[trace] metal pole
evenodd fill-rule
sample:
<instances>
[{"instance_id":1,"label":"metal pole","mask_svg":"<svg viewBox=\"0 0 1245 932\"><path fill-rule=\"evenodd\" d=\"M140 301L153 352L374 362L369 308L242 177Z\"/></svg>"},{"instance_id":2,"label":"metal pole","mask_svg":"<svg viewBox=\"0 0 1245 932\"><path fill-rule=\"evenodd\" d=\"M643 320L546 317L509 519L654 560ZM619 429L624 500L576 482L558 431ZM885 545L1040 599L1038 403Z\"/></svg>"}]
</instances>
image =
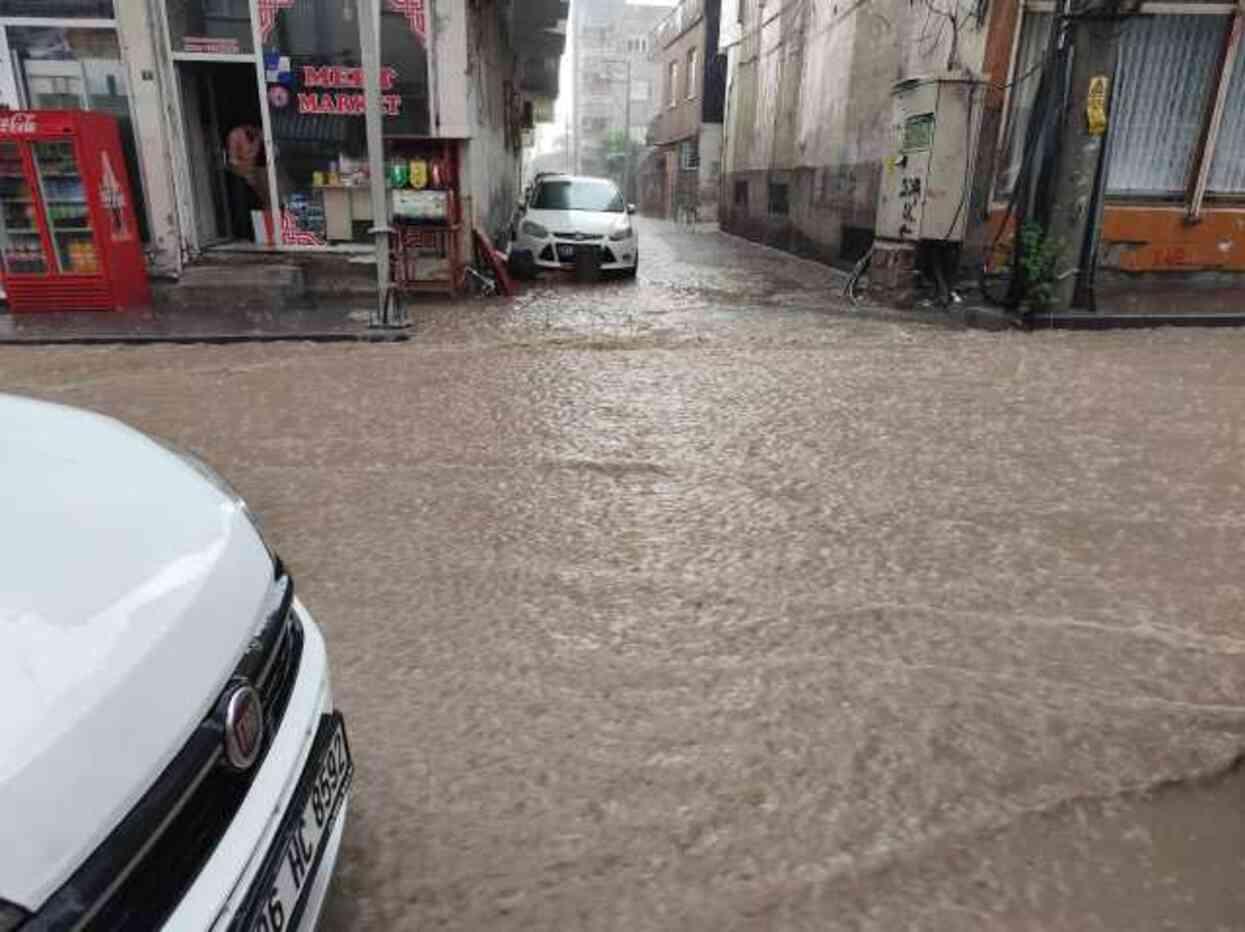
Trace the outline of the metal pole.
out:
<instances>
[{"instance_id":1,"label":"metal pole","mask_svg":"<svg viewBox=\"0 0 1245 932\"><path fill-rule=\"evenodd\" d=\"M1089 100L1094 80L1099 77L1106 78L1106 107L1114 94L1119 42L1118 32L1104 37L1095 33L1102 27L1086 17L1068 23L1068 37L1072 45L1071 86L1068 105L1062 116L1064 123L1056 169L1055 187L1046 236L1063 250L1053 289L1052 310L1064 311L1072 306L1078 280L1087 270L1082 264L1087 236L1092 227L1092 198L1101 159L1105 133L1092 128L1087 119Z\"/></svg>"},{"instance_id":2,"label":"metal pole","mask_svg":"<svg viewBox=\"0 0 1245 932\"><path fill-rule=\"evenodd\" d=\"M631 197L631 138L630 134L631 128L631 94L632 72L631 61L629 57L626 61L625 114L624 162L623 187L625 200L630 203Z\"/></svg>"},{"instance_id":3,"label":"metal pole","mask_svg":"<svg viewBox=\"0 0 1245 932\"><path fill-rule=\"evenodd\" d=\"M371 191L373 225L369 231L374 237L377 278L377 302L369 322L371 327L396 327L409 326L409 319L397 300L389 308L389 237L390 233L384 164L380 69L380 0L356 0L364 74L365 112Z\"/></svg>"}]
</instances>

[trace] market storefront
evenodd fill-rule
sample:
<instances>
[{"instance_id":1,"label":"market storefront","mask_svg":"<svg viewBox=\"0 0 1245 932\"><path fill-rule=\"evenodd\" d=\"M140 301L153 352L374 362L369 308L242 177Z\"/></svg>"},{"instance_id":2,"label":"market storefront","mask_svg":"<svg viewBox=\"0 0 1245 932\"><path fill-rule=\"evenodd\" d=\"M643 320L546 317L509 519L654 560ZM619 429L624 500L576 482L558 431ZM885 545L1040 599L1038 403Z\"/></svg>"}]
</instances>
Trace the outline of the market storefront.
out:
<instances>
[{"instance_id":1,"label":"market storefront","mask_svg":"<svg viewBox=\"0 0 1245 932\"><path fill-rule=\"evenodd\" d=\"M361 53L353 0L166 0L167 40L179 94L182 149L193 219L185 217L198 250L227 243L237 247L345 249L369 243L372 224ZM423 0L387 0L382 6L382 100L387 164L394 164L390 185L419 189L452 189L457 178L455 149L433 139L429 88L432 83L429 25Z\"/></svg>"},{"instance_id":2,"label":"market storefront","mask_svg":"<svg viewBox=\"0 0 1245 932\"><path fill-rule=\"evenodd\" d=\"M184 267L208 250L358 252L368 250L373 225L357 0L0 0L0 106L12 109L83 109L116 116L150 272L166 279L178 279ZM473 224L496 232L507 222L519 187L522 131L534 98L552 102L563 41L556 30L567 0L538 15L508 21L500 6L454 0L430 13L431 0L380 0L384 162L391 214L410 224L442 228L440 246L451 235L463 251Z\"/></svg>"}]
</instances>

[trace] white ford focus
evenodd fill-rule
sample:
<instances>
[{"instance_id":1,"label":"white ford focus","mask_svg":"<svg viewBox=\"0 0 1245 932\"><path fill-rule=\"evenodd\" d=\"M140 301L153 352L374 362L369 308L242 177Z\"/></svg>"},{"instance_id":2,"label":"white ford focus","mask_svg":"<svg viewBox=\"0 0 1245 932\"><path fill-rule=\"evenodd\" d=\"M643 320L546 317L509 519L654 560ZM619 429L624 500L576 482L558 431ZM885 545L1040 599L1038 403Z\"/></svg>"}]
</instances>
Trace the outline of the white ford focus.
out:
<instances>
[{"instance_id":1,"label":"white ford focus","mask_svg":"<svg viewBox=\"0 0 1245 932\"><path fill-rule=\"evenodd\" d=\"M639 268L639 238L632 221L635 208L625 204L621 193L612 180L598 178L554 175L543 178L536 183L519 217L511 250L511 265L519 275L534 268L553 269L574 267L580 255L586 252L597 258L601 271L615 271L633 277Z\"/></svg>"},{"instance_id":2,"label":"white ford focus","mask_svg":"<svg viewBox=\"0 0 1245 932\"><path fill-rule=\"evenodd\" d=\"M0 932L59 930L298 930L315 926L341 842L352 766L342 718L332 704L324 641L280 561L270 553L245 506L233 491L203 464L104 416L41 402L0 395L0 475L9 491L0 507L0 828Z\"/></svg>"}]
</instances>

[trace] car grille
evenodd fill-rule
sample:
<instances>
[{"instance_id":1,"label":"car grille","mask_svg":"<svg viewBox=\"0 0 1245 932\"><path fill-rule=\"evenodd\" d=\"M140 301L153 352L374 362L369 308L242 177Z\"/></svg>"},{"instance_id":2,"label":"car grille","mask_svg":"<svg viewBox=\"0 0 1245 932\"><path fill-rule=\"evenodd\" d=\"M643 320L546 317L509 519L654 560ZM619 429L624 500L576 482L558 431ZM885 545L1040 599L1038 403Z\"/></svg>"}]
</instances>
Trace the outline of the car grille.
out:
<instances>
[{"instance_id":1,"label":"car grille","mask_svg":"<svg viewBox=\"0 0 1245 932\"><path fill-rule=\"evenodd\" d=\"M556 239L565 240L573 242L596 242L602 240L603 236L595 236L572 232L556 232L553 234Z\"/></svg>"},{"instance_id":2,"label":"car grille","mask_svg":"<svg viewBox=\"0 0 1245 932\"><path fill-rule=\"evenodd\" d=\"M22 930L85 930L91 932L158 929L173 911L216 848L248 792L284 716L297 674L303 647L302 625L292 607L293 583L283 574L277 581L283 588L279 603L235 671L233 679L244 678L257 685L265 712L265 737L260 756L250 769L241 774L225 768L222 755L223 719L215 708L140 802L70 880Z\"/></svg>"}]
</instances>

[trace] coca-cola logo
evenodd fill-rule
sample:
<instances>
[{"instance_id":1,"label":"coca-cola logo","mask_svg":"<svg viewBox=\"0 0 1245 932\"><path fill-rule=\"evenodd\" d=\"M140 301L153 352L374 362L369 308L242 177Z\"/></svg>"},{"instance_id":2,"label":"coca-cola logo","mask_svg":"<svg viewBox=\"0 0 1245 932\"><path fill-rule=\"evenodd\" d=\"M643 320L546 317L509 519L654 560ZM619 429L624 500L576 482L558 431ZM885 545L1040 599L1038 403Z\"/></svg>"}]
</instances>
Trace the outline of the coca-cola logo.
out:
<instances>
[{"instance_id":1,"label":"coca-cola logo","mask_svg":"<svg viewBox=\"0 0 1245 932\"><path fill-rule=\"evenodd\" d=\"M16 113L0 114L0 133L9 134L34 134L37 129L35 113L23 112Z\"/></svg>"}]
</instances>

